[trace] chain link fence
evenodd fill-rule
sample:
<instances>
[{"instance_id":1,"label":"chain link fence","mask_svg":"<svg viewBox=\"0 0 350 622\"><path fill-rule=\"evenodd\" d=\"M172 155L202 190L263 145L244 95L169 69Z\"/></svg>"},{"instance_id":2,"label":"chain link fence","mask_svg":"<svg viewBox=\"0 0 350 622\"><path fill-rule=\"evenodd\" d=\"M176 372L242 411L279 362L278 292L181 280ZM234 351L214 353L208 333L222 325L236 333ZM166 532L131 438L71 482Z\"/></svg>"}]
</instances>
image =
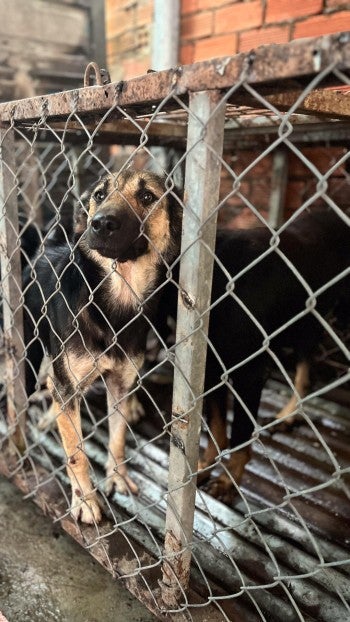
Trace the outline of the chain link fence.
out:
<instances>
[{"instance_id":1,"label":"chain link fence","mask_svg":"<svg viewBox=\"0 0 350 622\"><path fill-rule=\"evenodd\" d=\"M349 254L348 172L350 35L344 34L260 48L252 54L225 58L136 78L126 83L106 84L1 105L0 215L1 255L1 470L163 620L342 621L350 617L349 386Z\"/></svg>"}]
</instances>

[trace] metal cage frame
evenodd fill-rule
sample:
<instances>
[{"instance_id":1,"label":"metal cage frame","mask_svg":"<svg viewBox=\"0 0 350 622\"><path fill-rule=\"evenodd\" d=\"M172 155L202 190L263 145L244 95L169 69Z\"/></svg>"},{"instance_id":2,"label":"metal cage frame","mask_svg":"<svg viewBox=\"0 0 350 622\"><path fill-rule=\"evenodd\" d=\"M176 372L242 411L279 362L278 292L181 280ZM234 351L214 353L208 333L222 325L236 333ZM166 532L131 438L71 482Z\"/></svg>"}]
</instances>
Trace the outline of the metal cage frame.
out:
<instances>
[{"instance_id":1,"label":"metal cage frame","mask_svg":"<svg viewBox=\"0 0 350 622\"><path fill-rule=\"evenodd\" d=\"M272 140L275 149L291 136L289 144L318 141L320 136L336 143L350 138L348 119L350 111L347 101L339 101L335 87L350 84L350 33L302 40L288 44L263 46L249 53L207 61L141 76L126 82L89 86L76 90L0 104L0 212L7 218L0 218L1 273L8 276L2 282L7 394L7 420L16 447L24 447L26 398L24 388L23 342L21 306L22 302L20 253L18 245L18 211L16 190L15 134L19 132L31 142L37 137L44 139L46 127L69 134L72 145L85 130L88 144L124 143L138 146L175 144L185 146L186 162L184 197L185 205L180 265L180 291L178 309L176 348L172 355L175 362L172 419L167 431L170 435L169 473L164 534L164 550L160 553L162 576L155 572L155 558L133 539L137 558L142 559L143 573L131 568L127 556L119 555L123 548L122 529L116 530L106 521L96 535L95 527L79 526L67 516L64 499L57 497L57 486L38 463L30 469L3 451L0 455L0 470L54 519L110 571L124 579L126 586L161 619L181 619L203 620L230 620L224 608L225 595L204 601L190 580L191 562L196 552L193 540L198 452L201 423L207 338L216 228L216 222L223 149L228 143L264 145L265 151ZM281 188L278 182L283 159L280 152L280 161L275 161L275 197L272 202L272 219L277 223ZM265 595L255 606L258 619L266 619L262 611L271 606L276 612L282 603ZM289 593L289 603L295 613L284 610L285 620L306 619ZM246 125L236 126L234 119L240 117L244 106L251 106L254 99L256 104ZM275 138L276 126L271 119L275 111L288 111L283 121L281 116L277 143ZM306 560L300 567L300 578L306 581L315 574ZM295 577L276 576L272 583L287 591L286 581L294 582ZM267 103L269 107L264 123L253 122ZM322 561L318 568L334 570L341 563ZM257 589L252 585L245 588L249 598L254 599ZM224 124L228 105L232 106L231 122ZM340 582L337 591L342 603L347 603ZM335 461L335 478L345 473ZM349 591L350 582L341 572L344 588ZM320 113L337 120L331 123L316 115ZM128 527L129 538L135 536L131 523ZM158 124L151 123L157 114L161 118ZM153 589L145 588L145 575ZM176 117L176 108L182 107L182 114ZM235 563L233 559L224 556L224 562ZM236 615L244 615L238 605ZM349 604L344 604L346 610L350 616Z\"/></svg>"}]
</instances>

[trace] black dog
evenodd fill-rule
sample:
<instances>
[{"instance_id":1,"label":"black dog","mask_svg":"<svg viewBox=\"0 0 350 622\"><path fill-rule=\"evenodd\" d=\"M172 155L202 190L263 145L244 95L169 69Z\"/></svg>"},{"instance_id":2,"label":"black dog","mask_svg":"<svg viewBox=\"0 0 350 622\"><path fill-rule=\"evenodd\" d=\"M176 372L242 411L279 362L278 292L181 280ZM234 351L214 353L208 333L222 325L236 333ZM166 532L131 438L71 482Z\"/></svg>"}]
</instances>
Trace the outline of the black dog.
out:
<instances>
[{"instance_id":1,"label":"black dog","mask_svg":"<svg viewBox=\"0 0 350 622\"><path fill-rule=\"evenodd\" d=\"M109 175L96 185L75 215L75 245L51 245L34 259L24 278L25 294L25 336L27 347L27 394L34 392L39 366L46 349L52 361L53 374L48 383L53 399L52 409L57 421L67 459L67 467L72 489L72 515L86 523L100 520L101 513L96 493L89 476L88 460L83 450L79 403L82 392L86 391L97 377L103 377L107 388L110 435L106 485L107 493L115 487L120 491L138 491L135 483L128 477L124 457L125 438L128 416L125 396L133 384L143 361L149 324L157 303L156 289L165 279L166 268L177 254L180 230L179 206L172 193L166 191L162 180L158 176L145 172L138 173L128 170L115 177Z\"/></svg>"},{"instance_id":2,"label":"black dog","mask_svg":"<svg viewBox=\"0 0 350 622\"><path fill-rule=\"evenodd\" d=\"M330 287L326 284L350 266L350 224L346 214L343 219L329 208L312 208L294 221L275 239L267 228L233 231L222 231L217 234L209 326L209 344L207 356L205 384L205 408L209 429L208 445L199 466L199 480L209 477L211 466L220 452L228 446L232 451L223 474L209 483L209 492L229 502L234 491L233 479L238 485L250 454L250 441L256 420L263 387L273 366L283 358L285 348L292 349L297 365L294 384L300 399L306 395L309 379L309 365L316 350L323 337L324 328L313 312L313 307L323 317L331 313L350 318L350 276L346 277ZM156 330L165 338L167 316L176 317L177 288L169 283L163 292L156 320ZM227 440L226 425L228 394L231 390L234 396L234 417L231 438ZM294 395L278 417L285 418L297 409L298 398ZM316 302L311 294L325 286L325 290L317 295Z\"/></svg>"},{"instance_id":3,"label":"black dog","mask_svg":"<svg viewBox=\"0 0 350 622\"><path fill-rule=\"evenodd\" d=\"M325 208L312 208L291 222L275 241L267 228L226 232L218 235L213 279L212 302L224 297L210 312L209 339L214 348L208 347L205 389L211 436L204 460L204 466L212 464L218 451L226 447L226 417L228 382L231 381L234 398L234 419L229 446L233 451L226 466L226 471L209 487L212 493L227 500L233 491L233 477L238 484L245 464L249 458L249 440L254 429L262 391L269 369L281 355L285 347L293 348L298 362L296 384L302 398L307 380L307 364L322 338L324 329L314 313L318 313L323 317L331 312L348 315L350 311L350 276L346 277L331 286L326 285L350 266L350 222L347 216L340 217L333 210ZM226 275L225 270L232 276L230 280ZM316 300L311 293L317 293Z\"/></svg>"}]
</instances>

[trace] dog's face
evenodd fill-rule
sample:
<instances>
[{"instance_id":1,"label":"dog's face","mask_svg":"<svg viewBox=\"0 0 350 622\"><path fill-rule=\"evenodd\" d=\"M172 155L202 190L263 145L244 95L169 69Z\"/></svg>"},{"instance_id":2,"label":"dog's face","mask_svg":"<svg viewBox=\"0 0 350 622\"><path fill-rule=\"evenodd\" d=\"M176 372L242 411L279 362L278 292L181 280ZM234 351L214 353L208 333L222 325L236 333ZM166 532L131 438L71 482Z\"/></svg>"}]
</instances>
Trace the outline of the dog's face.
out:
<instances>
[{"instance_id":1,"label":"dog's face","mask_svg":"<svg viewBox=\"0 0 350 622\"><path fill-rule=\"evenodd\" d=\"M146 253L152 248L159 254L165 253L169 246L171 231L171 212L169 195L165 194L166 190L162 178L155 174L144 171L136 171L128 169L115 176L111 175L106 176L97 183L87 197L84 210L80 209L76 214L75 227L76 235L84 234L85 242L89 249L96 251L103 256L114 259L121 263L135 260Z\"/></svg>"}]
</instances>

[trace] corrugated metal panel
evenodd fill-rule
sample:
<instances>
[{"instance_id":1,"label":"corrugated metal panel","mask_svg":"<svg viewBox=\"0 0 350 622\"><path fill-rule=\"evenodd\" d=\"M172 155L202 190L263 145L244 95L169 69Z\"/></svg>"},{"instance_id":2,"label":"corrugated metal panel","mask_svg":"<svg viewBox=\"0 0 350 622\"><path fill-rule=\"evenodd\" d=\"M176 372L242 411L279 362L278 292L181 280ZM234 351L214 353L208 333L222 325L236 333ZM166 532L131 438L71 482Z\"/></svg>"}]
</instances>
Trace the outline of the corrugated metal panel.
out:
<instances>
[{"instance_id":1,"label":"corrugated metal panel","mask_svg":"<svg viewBox=\"0 0 350 622\"><path fill-rule=\"evenodd\" d=\"M287 431L279 431L279 425L271 435L265 432L255 444L252 458L246 468L241 489L242 493L229 508L200 489L197 495L192 583L198 593L206 600L217 599L229 619L236 615L249 622L266 618L270 621L291 620L316 620L320 622L342 622L349 617L350 581L350 565L344 561L350 559L350 504L347 472L341 478L331 477L334 470L330 457L312 428L304 421ZM160 556L164 534L165 498L167 483L167 443L160 418L158 414L150 422L145 417L136 427L134 438L128 438L129 473L139 486L139 497L128 497L115 493L111 501L114 516L131 539L142 546L155 560ZM322 399L313 399L306 412L343 470L350 465L350 421L347 417L347 409ZM33 424L31 430L33 441L32 459L39 463L65 487L68 480L62 467L63 455L56 431L41 434ZM91 424L86 416L84 435L91 433L86 448L98 480L102 482L108 431L102 426ZM277 383L270 383L270 388L265 390L261 407L261 420L264 424L284 401L283 388ZM93 394L90 406L97 421L103 400L98 392ZM153 443L148 438L150 433L154 439L157 427L159 439ZM163 387L163 402L167 392ZM36 417L35 407L31 414Z\"/></svg>"}]
</instances>

